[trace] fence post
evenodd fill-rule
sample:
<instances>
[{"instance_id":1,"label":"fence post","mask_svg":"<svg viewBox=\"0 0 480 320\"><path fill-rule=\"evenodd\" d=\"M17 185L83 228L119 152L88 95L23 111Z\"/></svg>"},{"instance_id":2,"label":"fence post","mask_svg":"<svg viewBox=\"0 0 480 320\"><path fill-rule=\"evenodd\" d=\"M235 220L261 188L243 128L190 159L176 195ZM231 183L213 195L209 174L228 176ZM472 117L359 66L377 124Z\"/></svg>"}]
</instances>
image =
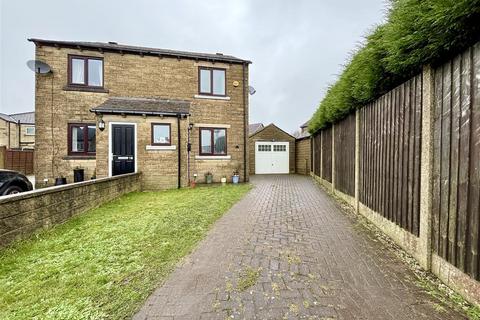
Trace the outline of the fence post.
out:
<instances>
[{"instance_id":1,"label":"fence post","mask_svg":"<svg viewBox=\"0 0 480 320\"><path fill-rule=\"evenodd\" d=\"M360 120L360 112L358 108L355 112L355 210L358 215L359 211L359 196L360 188L359 190L360 185L359 181L360 175Z\"/></svg>"},{"instance_id":2,"label":"fence post","mask_svg":"<svg viewBox=\"0 0 480 320\"><path fill-rule=\"evenodd\" d=\"M421 260L419 261L422 267L427 270L431 270L432 246L432 210L433 188L433 141L434 129L433 125L434 119L434 80L433 69L429 66L424 66L422 73L422 79L423 83L422 90L423 101L422 110L422 123L421 138L422 144L420 178L420 232L419 230L420 246L419 251Z\"/></svg>"},{"instance_id":3,"label":"fence post","mask_svg":"<svg viewBox=\"0 0 480 320\"><path fill-rule=\"evenodd\" d=\"M332 190L334 193L335 189L335 148L335 126L336 125L332 124L332 132L331 137L332 135L332 142L331 140L332 146L331 162L332 170Z\"/></svg>"}]
</instances>

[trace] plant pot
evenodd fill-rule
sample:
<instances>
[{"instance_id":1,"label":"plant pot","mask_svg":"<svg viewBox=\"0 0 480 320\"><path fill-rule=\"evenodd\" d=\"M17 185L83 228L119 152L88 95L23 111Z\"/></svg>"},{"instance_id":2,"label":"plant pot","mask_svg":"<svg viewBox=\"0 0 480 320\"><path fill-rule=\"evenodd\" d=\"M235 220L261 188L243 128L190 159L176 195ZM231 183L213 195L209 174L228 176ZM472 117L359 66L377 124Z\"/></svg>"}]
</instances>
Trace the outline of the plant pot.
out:
<instances>
[{"instance_id":1,"label":"plant pot","mask_svg":"<svg viewBox=\"0 0 480 320\"><path fill-rule=\"evenodd\" d=\"M226 184L227 180L227 178L226 177L222 177L221 180L221 182L224 186Z\"/></svg>"},{"instance_id":2,"label":"plant pot","mask_svg":"<svg viewBox=\"0 0 480 320\"><path fill-rule=\"evenodd\" d=\"M205 179L207 184L211 184L213 181L213 175L205 175Z\"/></svg>"},{"instance_id":3,"label":"plant pot","mask_svg":"<svg viewBox=\"0 0 480 320\"><path fill-rule=\"evenodd\" d=\"M233 175L232 177L232 181L234 184L238 184L239 182L239 175Z\"/></svg>"},{"instance_id":4,"label":"plant pot","mask_svg":"<svg viewBox=\"0 0 480 320\"><path fill-rule=\"evenodd\" d=\"M67 184L67 179L64 177L59 177L55 179L55 184L53 184L57 186L59 185L63 185Z\"/></svg>"}]
</instances>

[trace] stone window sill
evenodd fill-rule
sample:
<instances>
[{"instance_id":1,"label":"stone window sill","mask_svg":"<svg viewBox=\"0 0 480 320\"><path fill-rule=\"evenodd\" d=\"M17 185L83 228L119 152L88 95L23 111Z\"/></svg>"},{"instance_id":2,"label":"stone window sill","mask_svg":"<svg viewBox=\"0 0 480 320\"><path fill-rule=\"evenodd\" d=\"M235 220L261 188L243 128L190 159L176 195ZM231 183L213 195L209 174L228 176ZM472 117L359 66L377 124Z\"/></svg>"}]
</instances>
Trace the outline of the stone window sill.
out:
<instances>
[{"instance_id":1,"label":"stone window sill","mask_svg":"<svg viewBox=\"0 0 480 320\"><path fill-rule=\"evenodd\" d=\"M86 87L78 86L66 85L68 86L64 86L63 89L65 91L69 91L88 92L105 93L109 93L109 90L104 88Z\"/></svg>"},{"instance_id":2,"label":"stone window sill","mask_svg":"<svg viewBox=\"0 0 480 320\"><path fill-rule=\"evenodd\" d=\"M231 156L230 155L220 156L206 156L196 155L195 158L197 160L230 160L231 158Z\"/></svg>"},{"instance_id":3,"label":"stone window sill","mask_svg":"<svg viewBox=\"0 0 480 320\"><path fill-rule=\"evenodd\" d=\"M221 96L205 95L198 95L198 94L194 96L194 98L199 99L203 99L220 100L226 100L226 101L230 100L230 97Z\"/></svg>"},{"instance_id":4,"label":"stone window sill","mask_svg":"<svg viewBox=\"0 0 480 320\"><path fill-rule=\"evenodd\" d=\"M166 151L172 150L176 150L176 145L166 146L146 145L146 150L150 151L155 150L168 150Z\"/></svg>"},{"instance_id":5,"label":"stone window sill","mask_svg":"<svg viewBox=\"0 0 480 320\"><path fill-rule=\"evenodd\" d=\"M97 157L93 155L90 155L86 156L65 156L61 159L66 160L95 160L96 158Z\"/></svg>"}]
</instances>

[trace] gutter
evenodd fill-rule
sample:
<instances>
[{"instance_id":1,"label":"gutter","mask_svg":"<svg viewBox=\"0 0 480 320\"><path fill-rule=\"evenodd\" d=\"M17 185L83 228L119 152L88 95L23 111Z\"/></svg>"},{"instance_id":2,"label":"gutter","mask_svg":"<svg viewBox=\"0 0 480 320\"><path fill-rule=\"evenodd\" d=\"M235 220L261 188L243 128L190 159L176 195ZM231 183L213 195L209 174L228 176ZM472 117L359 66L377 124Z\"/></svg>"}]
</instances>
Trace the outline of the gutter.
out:
<instances>
[{"instance_id":1,"label":"gutter","mask_svg":"<svg viewBox=\"0 0 480 320\"><path fill-rule=\"evenodd\" d=\"M178 114L177 117L177 136L178 144L177 142L178 148L177 147L178 153L178 176L178 184L177 188L180 189L181 187L181 135L180 124L181 114Z\"/></svg>"},{"instance_id":2,"label":"gutter","mask_svg":"<svg viewBox=\"0 0 480 320\"><path fill-rule=\"evenodd\" d=\"M243 119L244 133L243 137L244 143L244 155L243 159L244 165L243 164L244 170L244 182L248 181L247 180L247 130L248 130L246 122L247 122L246 117L247 117L246 110L247 106L246 105L246 81L245 77L246 73L246 63L245 63L241 66L243 66L242 70L243 76L243 103L244 107L243 112Z\"/></svg>"},{"instance_id":3,"label":"gutter","mask_svg":"<svg viewBox=\"0 0 480 320\"><path fill-rule=\"evenodd\" d=\"M147 111L148 112L142 111L120 111L111 109L101 110L90 109L90 112L92 112L96 114L114 114L121 115L123 114L128 115L126 114L133 115L153 115L157 116L160 115L164 116L177 117L180 115L191 115L187 112L167 112Z\"/></svg>"},{"instance_id":4,"label":"gutter","mask_svg":"<svg viewBox=\"0 0 480 320\"><path fill-rule=\"evenodd\" d=\"M21 124L19 119L18 122L18 147L21 148Z\"/></svg>"},{"instance_id":5,"label":"gutter","mask_svg":"<svg viewBox=\"0 0 480 320\"><path fill-rule=\"evenodd\" d=\"M26 39L39 47L44 46L49 46L59 48L66 48L82 50L82 49L87 50L99 51L100 53L107 52L113 52L123 54L136 54L142 56L147 55L162 58L187 59L191 60L212 62L242 64L247 63L251 63L251 61L229 56L225 56L221 54L216 55L212 54L206 54L190 52L151 48L150 48L108 43L94 43L82 42L66 41L50 40L31 38Z\"/></svg>"}]
</instances>

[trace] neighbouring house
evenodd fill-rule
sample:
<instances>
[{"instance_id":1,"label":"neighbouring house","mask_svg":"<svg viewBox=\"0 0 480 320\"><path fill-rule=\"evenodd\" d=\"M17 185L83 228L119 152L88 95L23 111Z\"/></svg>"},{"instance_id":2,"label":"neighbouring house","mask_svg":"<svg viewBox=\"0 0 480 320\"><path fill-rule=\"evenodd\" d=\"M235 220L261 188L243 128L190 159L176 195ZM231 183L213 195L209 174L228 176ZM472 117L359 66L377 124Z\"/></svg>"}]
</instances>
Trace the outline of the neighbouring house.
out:
<instances>
[{"instance_id":1,"label":"neighbouring house","mask_svg":"<svg viewBox=\"0 0 480 320\"><path fill-rule=\"evenodd\" d=\"M4 146L8 149L33 149L35 145L35 112L23 112L25 113L7 114L0 113L0 146Z\"/></svg>"},{"instance_id":2,"label":"neighbouring house","mask_svg":"<svg viewBox=\"0 0 480 320\"><path fill-rule=\"evenodd\" d=\"M295 173L295 154L296 150L295 143L295 137L284 131L272 123L266 126L260 125L258 130L254 130L249 136L248 142L249 146L249 162L250 174L282 174Z\"/></svg>"},{"instance_id":3,"label":"neighbouring house","mask_svg":"<svg viewBox=\"0 0 480 320\"><path fill-rule=\"evenodd\" d=\"M311 170L311 141L310 134L308 131L308 126L309 122L308 121L303 124L300 127L299 135L296 138L296 172L299 174L309 175Z\"/></svg>"},{"instance_id":4,"label":"neighbouring house","mask_svg":"<svg viewBox=\"0 0 480 320\"><path fill-rule=\"evenodd\" d=\"M253 135L253 134L261 129L265 128L264 127L263 123L252 123L254 124L249 124L249 135Z\"/></svg>"},{"instance_id":5,"label":"neighbouring house","mask_svg":"<svg viewBox=\"0 0 480 320\"><path fill-rule=\"evenodd\" d=\"M304 123L300 126L300 134L298 138L309 137L310 135L309 130L308 132L309 121L308 121Z\"/></svg>"},{"instance_id":6,"label":"neighbouring house","mask_svg":"<svg viewBox=\"0 0 480 320\"><path fill-rule=\"evenodd\" d=\"M73 169L83 169L85 178L111 176L133 172L141 172L143 189L161 189L186 186L194 179L204 183L206 173L213 173L213 182L219 182L223 176L230 180L234 171L239 173L241 181L248 181L248 151L246 147L248 136L248 69L250 61L219 53L209 54L169 50L123 45L112 42L105 43L28 39L36 45L36 59L46 63L50 66L52 72L45 74L36 74L36 87L35 100L37 116L35 175L38 186L52 184L55 178L66 177L68 182L73 182Z\"/></svg>"}]
</instances>

